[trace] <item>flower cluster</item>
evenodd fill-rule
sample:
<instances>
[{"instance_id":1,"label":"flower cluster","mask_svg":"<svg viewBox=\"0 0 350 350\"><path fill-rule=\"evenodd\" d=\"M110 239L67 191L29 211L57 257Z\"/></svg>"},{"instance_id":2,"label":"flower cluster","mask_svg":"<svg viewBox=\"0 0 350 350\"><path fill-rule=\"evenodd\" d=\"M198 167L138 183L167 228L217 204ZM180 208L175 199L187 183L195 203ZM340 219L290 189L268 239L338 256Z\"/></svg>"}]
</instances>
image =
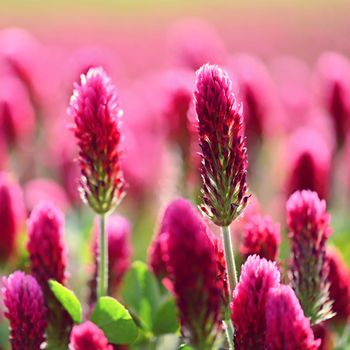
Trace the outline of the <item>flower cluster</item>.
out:
<instances>
[{"instance_id":1,"label":"flower cluster","mask_svg":"<svg viewBox=\"0 0 350 350\"><path fill-rule=\"evenodd\" d=\"M203 183L202 192L202 202L201 209L217 226L228 226L242 211L248 201L246 177L248 164L243 127L242 107L236 100L231 88L231 82L227 74L217 66L206 64L197 72L197 81L194 96L199 128L199 142L202 161L200 170Z\"/></svg>"}]
</instances>

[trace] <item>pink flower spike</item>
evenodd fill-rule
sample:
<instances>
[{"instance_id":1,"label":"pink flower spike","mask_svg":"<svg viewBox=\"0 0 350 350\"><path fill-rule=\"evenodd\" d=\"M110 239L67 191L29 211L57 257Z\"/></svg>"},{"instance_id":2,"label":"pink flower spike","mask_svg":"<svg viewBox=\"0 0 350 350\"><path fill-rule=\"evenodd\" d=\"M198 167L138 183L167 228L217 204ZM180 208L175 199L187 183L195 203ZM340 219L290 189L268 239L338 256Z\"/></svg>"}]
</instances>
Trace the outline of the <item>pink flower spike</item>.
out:
<instances>
[{"instance_id":1,"label":"pink flower spike","mask_svg":"<svg viewBox=\"0 0 350 350\"><path fill-rule=\"evenodd\" d=\"M199 141L202 161L200 170L203 184L202 189L202 203L201 208L204 214L212 221L219 226L228 226L244 209L248 200L246 179L248 163L245 136L244 138L242 107L237 101L232 91L231 81L226 73L217 66L206 64L201 67L197 73L196 89L194 93L194 97L199 127Z\"/></svg>"},{"instance_id":2,"label":"pink flower spike","mask_svg":"<svg viewBox=\"0 0 350 350\"><path fill-rule=\"evenodd\" d=\"M316 192L303 190L295 192L289 199L287 203L287 221L290 231L289 235L292 245L292 259L291 263L292 285L302 305L305 315L311 319L312 325L319 323L334 316L331 310L332 302L329 297L329 284L328 280L329 268L326 258L326 242L332 231L329 225L330 218L326 211L326 204L324 200L320 200Z\"/></svg>"},{"instance_id":3,"label":"pink flower spike","mask_svg":"<svg viewBox=\"0 0 350 350\"><path fill-rule=\"evenodd\" d=\"M269 216L263 216L257 215L248 219L248 221L244 227L243 236L243 241L240 250L242 254L246 257L255 254L259 256L268 260L275 261L278 257L279 252L279 248L281 241L280 226L279 224L275 224Z\"/></svg>"},{"instance_id":4,"label":"pink flower spike","mask_svg":"<svg viewBox=\"0 0 350 350\"><path fill-rule=\"evenodd\" d=\"M33 277L22 272L17 271L7 278L3 278L4 286L2 291L4 304L6 308L5 315L8 319L10 323L10 341L13 350L37 350L41 349L41 345L45 339L45 332L47 325L47 311L45 306L43 294L41 288Z\"/></svg>"},{"instance_id":5,"label":"pink flower spike","mask_svg":"<svg viewBox=\"0 0 350 350\"><path fill-rule=\"evenodd\" d=\"M73 129L79 148L79 160L81 171L81 177L80 188L83 200L97 213L102 214L109 211L118 204L124 195L124 190L125 184L121 169L119 145L120 141L119 120L122 112L118 105L118 98L116 90L109 77L101 67L89 69L86 75L82 75L80 84L75 84L75 88L70 102L70 106L68 110L69 115L74 119L74 125Z\"/></svg>"},{"instance_id":6,"label":"pink flower spike","mask_svg":"<svg viewBox=\"0 0 350 350\"><path fill-rule=\"evenodd\" d=\"M101 329L93 323L89 321L87 321L79 325L74 326L71 333L70 339L69 350L113 350L112 345L109 345L106 337Z\"/></svg>"},{"instance_id":7,"label":"pink flower spike","mask_svg":"<svg viewBox=\"0 0 350 350\"><path fill-rule=\"evenodd\" d=\"M231 305L232 319L235 331L235 349L240 350L265 350L265 334L266 330L265 317L265 306L269 289L280 286L280 273L275 263L259 257L255 255L249 256L242 268L239 282L234 291L233 300Z\"/></svg>"},{"instance_id":8,"label":"pink flower spike","mask_svg":"<svg viewBox=\"0 0 350 350\"><path fill-rule=\"evenodd\" d=\"M314 335L310 325L310 321L304 314L297 297L291 287L285 285L279 287L270 289L267 294L266 307L266 347L263 349L270 350L279 350L283 349L288 350L318 350L321 340L314 340Z\"/></svg>"}]
</instances>

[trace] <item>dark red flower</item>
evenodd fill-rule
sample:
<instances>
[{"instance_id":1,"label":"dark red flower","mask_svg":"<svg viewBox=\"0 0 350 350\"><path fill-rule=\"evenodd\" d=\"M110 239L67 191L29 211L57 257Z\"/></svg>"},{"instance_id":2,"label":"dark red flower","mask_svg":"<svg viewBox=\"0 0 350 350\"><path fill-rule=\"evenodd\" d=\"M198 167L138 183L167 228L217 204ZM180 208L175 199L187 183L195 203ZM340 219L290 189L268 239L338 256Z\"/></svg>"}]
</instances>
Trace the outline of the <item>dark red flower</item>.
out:
<instances>
[{"instance_id":1,"label":"dark red flower","mask_svg":"<svg viewBox=\"0 0 350 350\"><path fill-rule=\"evenodd\" d=\"M332 302L329 297L329 284L328 280L329 268L326 258L326 242L332 231L329 225L330 218L326 211L326 204L324 200L320 200L316 192L304 190L295 192L289 199L287 203L287 221L290 231L289 235L292 245L292 259L291 263L292 285L300 301L306 316L310 318L312 324L317 324L333 316L331 310Z\"/></svg>"},{"instance_id":2,"label":"dark red flower","mask_svg":"<svg viewBox=\"0 0 350 350\"><path fill-rule=\"evenodd\" d=\"M248 219L248 221L244 227L243 236L243 241L240 250L242 254L246 257L255 254L263 258L274 261L278 258L279 248L281 241L280 228L279 224L274 223L269 216L263 216L257 215Z\"/></svg>"},{"instance_id":3,"label":"dark red flower","mask_svg":"<svg viewBox=\"0 0 350 350\"><path fill-rule=\"evenodd\" d=\"M70 339L69 350L113 350L112 345L109 345L106 337L101 329L93 323L89 321L87 321L79 325L74 326L71 333Z\"/></svg>"},{"instance_id":4,"label":"dark red flower","mask_svg":"<svg viewBox=\"0 0 350 350\"><path fill-rule=\"evenodd\" d=\"M270 289L267 294L266 305L266 347L263 349L270 350L319 350L320 340L315 340L314 337L313 331L310 325L310 321L304 314L297 297L291 287L286 285Z\"/></svg>"},{"instance_id":5,"label":"dark red flower","mask_svg":"<svg viewBox=\"0 0 350 350\"><path fill-rule=\"evenodd\" d=\"M214 246L208 235L208 229L199 214L191 204L185 200L179 199L172 202L166 209L162 223L162 235L166 241L162 251L168 277L172 283L180 315L183 336L187 339L189 343L201 349L211 349L216 336L217 328L219 324L222 301L222 283L218 280L216 256Z\"/></svg>"},{"instance_id":6,"label":"dark red flower","mask_svg":"<svg viewBox=\"0 0 350 350\"><path fill-rule=\"evenodd\" d=\"M75 124L73 130L79 146L79 160L81 171L81 192L83 198L96 213L106 213L119 203L124 194L124 189L125 185L121 169L119 146L120 142L119 119L122 113L118 105L118 99L116 90L110 79L103 69L99 68L91 68L86 75L82 75L80 85L75 84L75 89L70 102L70 106L68 112L73 119Z\"/></svg>"},{"instance_id":7,"label":"dark red flower","mask_svg":"<svg viewBox=\"0 0 350 350\"><path fill-rule=\"evenodd\" d=\"M217 66L206 64L197 72L196 90L194 94L199 130L199 143L201 150L201 175L203 183L202 192L202 202L201 209L217 226L227 226L242 212L248 201L246 176L248 164L243 127L243 119L241 105L237 103L231 87L231 81L226 73Z\"/></svg>"},{"instance_id":8,"label":"dark red flower","mask_svg":"<svg viewBox=\"0 0 350 350\"><path fill-rule=\"evenodd\" d=\"M47 312L42 291L39 285L33 277L22 272L17 271L7 278L4 278L4 287L2 291L4 304L6 308L5 315L8 319L10 323L10 341L13 350L41 350L41 345L45 339L45 332L47 325Z\"/></svg>"},{"instance_id":9,"label":"dark red flower","mask_svg":"<svg viewBox=\"0 0 350 350\"><path fill-rule=\"evenodd\" d=\"M261 258L256 255L249 256L242 268L239 282L234 291L233 300L231 305L232 319L235 331L235 350L265 350L265 334L266 330L265 317L265 306L269 289L280 286L280 273L275 263Z\"/></svg>"}]
</instances>

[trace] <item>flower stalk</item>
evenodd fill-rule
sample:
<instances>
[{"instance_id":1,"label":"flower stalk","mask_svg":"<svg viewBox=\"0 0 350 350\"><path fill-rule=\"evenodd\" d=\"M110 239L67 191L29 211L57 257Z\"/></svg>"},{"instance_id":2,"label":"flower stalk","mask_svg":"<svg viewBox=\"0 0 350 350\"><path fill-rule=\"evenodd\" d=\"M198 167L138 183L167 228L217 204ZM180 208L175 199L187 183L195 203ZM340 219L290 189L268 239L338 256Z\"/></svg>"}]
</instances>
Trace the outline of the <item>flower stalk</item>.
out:
<instances>
[{"instance_id":1,"label":"flower stalk","mask_svg":"<svg viewBox=\"0 0 350 350\"><path fill-rule=\"evenodd\" d=\"M107 237L105 229L106 214L102 214L99 216L100 222L99 253L98 259L99 265L99 275L98 280L97 293L98 297L106 296L108 288L108 256Z\"/></svg>"}]
</instances>

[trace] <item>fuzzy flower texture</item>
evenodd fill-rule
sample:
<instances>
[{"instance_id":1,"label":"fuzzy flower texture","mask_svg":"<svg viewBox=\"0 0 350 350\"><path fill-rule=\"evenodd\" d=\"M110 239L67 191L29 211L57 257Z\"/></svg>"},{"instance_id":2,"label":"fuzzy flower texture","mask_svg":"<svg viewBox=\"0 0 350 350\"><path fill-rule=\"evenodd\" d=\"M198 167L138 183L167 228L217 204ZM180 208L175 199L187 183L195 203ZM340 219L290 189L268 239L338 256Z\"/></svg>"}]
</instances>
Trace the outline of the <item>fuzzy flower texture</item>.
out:
<instances>
[{"instance_id":1,"label":"fuzzy flower texture","mask_svg":"<svg viewBox=\"0 0 350 350\"><path fill-rule=\"evenodd\" d=\"M45 332L47 325L46 317L47 313L41 288L33 277L29 275L25 275L23 272L17 271L4 280L3 299L6 309L5 316L9 319L10 325L10 337L11 345L13 350L37 350L41 349L41 345L45 339Z\"/></svg>"},{"instance_id":2,"label":"fuzzy flower texture","mask_svg":"<svg viewBox=\"0 0 350 350\"><path fill-rule=\"evenodd\" d=\"M231 88L232 84L227 74L217 66L206 64L197 73L196 89L194 96L199 128L199 143L201 151L201 175L203 183L202 192L202 203L201 208L204 214L218 226L228 226L242 211L246 205L248 200L246 179L248 166L246 142L243 130L242 104L238 104Z\"/></svg>"},{"instance_id":3,"label":"fuzzy flower texture","mask_svg":"<svg viewBox=\"0 0 350 350\"><path fill-rule=\"evenodd\" d=\"M121 137L119 129L119 120L122 114L122 110L118 107L118 100L116 90L110 79L103 69L99 68L91 68L86 75L82 75L80 84L76 84L74 92L71 98L70 105L68 113L74 120L75 125L73 129L79 148L79 160L81 171L81 181L80 181L82 197L96 213L103 214L109 211L118 204L124 194L125 184L121 169L119 144Z\"/></svg>"}]
</instances>

